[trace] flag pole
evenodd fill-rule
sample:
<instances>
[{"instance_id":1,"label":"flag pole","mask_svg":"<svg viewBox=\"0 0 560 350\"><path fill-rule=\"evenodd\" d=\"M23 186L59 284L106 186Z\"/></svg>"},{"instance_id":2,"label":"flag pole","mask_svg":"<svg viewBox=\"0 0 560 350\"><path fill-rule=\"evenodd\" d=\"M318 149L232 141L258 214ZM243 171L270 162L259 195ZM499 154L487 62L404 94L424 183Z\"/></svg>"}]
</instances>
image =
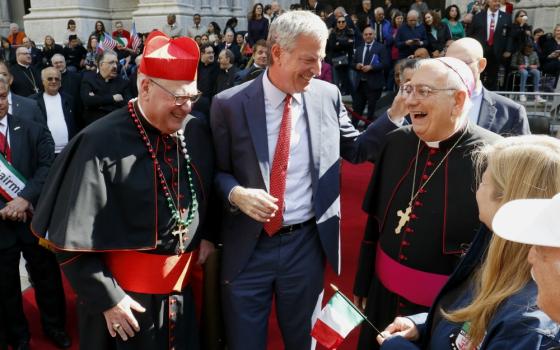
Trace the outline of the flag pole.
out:
<instances>
[{"instance_id":1,"label":"flag pole","mask_svg":"<svg viewBox=\"0 0 560 350\"><path fill-rule=\"evenodd\" d=\"M350 300L341 292L337 286L331 283L330 285L333 290L338 294L343 297L343 298L355 311L359 313L359 314L382 338L385 338L381 333L373 324L367 317L367 316L360 311L354 304L351 300Z\"/></svg>"}]
</instances>

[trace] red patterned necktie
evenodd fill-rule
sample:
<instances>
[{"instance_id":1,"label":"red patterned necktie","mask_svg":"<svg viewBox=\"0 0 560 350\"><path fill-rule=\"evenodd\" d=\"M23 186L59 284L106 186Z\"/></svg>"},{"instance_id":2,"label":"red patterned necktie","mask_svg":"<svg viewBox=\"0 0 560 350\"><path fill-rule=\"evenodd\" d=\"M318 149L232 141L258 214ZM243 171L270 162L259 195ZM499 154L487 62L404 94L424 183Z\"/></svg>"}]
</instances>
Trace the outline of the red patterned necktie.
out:
<instances>
[{"instance_id":1,"label":"red patterned necktie","mask_svg":"<svg viewBox=\"0 0 560 350\"><path fill-rule=\"evenodd\" d=\"M491 15L491 19L489 29L489 34L487 42L488 46L493 46L494 41L495 27L495 15L493 12Z\"/></svg>"},{"instance_id":2,"label":"red patterned necktie","mask_svg":"<svg viewBox=\"0 0 560 350\"><path fill-rule=\"evenodd\" d=\"M6 137L4 133L0 132L0 150L1 154L5 157L7 161L11 163L11 153L7 138Z\"/></svg>"},{"instance_id":3,"label":"red patterned necktie","mask_svg":"<svg viewBox=\"0 0 560 350\"><path fill-rule=\"evenodd\" d=\"M284 198L288 164L290 147L291 125L291 95L286 95L283 113L271 170L270 177L270 194L277 199L278 210L275 216L268 222L264 224L264 229L270 237L273 235L282 227L283 217L283 213L285 205Z\"/></svg>"}]
</instances>

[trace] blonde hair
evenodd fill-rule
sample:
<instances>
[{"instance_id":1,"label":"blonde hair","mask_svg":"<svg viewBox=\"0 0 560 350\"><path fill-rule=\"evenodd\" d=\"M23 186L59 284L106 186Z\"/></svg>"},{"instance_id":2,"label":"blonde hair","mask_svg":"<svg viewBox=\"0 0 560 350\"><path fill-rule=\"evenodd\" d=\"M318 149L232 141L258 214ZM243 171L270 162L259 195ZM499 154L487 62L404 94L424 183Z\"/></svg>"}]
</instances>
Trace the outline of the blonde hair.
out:
<instances>
[{"instance_id":1,"label":"blonde hair","mask_svg":"<svg viewBox=\"0 0 560 350\"><path fill-rule=\"evenodd\" d=\"M529 135L506 138L492 145L485 146L476 153L477 177L479 181L485 168L488 172L494 188L494 198L502 204L515 199L532 198L550 198L560 191L560 140L541 135ZM470 322L469 335L471 349L476 348L483 340L487 327L501 303L512 295L520 291L530 280L530 266L526 259L530 246L505 240L493 234L484 261L474 276L475 294L470 304L460 309L449 312L442 311L445 318L455 323Z\"/></svg>"}]
</instances>

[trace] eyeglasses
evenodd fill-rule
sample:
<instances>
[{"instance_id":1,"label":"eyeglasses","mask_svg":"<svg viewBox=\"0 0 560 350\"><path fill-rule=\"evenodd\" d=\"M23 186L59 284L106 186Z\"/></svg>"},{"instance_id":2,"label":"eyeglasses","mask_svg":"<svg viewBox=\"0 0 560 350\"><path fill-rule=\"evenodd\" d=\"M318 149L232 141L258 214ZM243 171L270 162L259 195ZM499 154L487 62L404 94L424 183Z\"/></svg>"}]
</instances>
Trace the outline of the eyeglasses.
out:
<instances>
[{"instance_id":1,"label":"eyeglasses","mask_svg":"<svg viewBox=\"0 0 560 350\"><path fill-rule=\"evenodd\" d=\"M151 79L150 80L150 81L159 87L170 95L174 97L175 101L174 102L176 106L181 106L183 105L188 101L192 102L190 103L195 103L199 100L202 95L202 92L198 91L195 95L176 95L164 87L162 85Z\"/></svg>"},{"instance_id":2,"label":"eyeglasses","mask_svg":"<svg viewBox=\"0 0 560 350\"><path fill-rule=\"evenodd\" d=\"M51 82L55 81L53 82L57 82L61 80L59 77L48 77L44 79L48 80L47 81Z\"/></svg>"},{"instance_id":3,"label":"eyeglasses","mask_svg":"<svg viewBox=\"0 0 560 350\"><path fill-rule=\"evenodd\" d=\"M400 92L403 96L407 98L413 95L418 99L421 100L425 99L438 91L454 91L457 89L451 88L433 88L426 85L418 85L404 84L406 85L401 85Z\"/></svg>"}]
</instances>

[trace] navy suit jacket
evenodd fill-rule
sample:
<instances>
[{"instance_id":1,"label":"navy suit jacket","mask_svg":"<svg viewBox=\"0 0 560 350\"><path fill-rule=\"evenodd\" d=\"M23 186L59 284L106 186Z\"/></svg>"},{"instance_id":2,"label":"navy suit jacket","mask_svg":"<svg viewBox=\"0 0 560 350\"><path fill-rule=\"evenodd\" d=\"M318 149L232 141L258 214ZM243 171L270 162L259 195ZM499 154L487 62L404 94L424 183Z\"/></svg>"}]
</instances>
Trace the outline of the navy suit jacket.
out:
<instances>
[{"instance_id":1,"label":"navy suit jacket","mask_svg":"<svg viewBox=\"0 0 560 350\"><path fill-rule=\"evenodd\" d=\"M477 124L486 129L504 136L531 134L526 111L524 107L510 99L483 88L482 95L482 101Z\"/></svg>"},{"instance_id":2,"label":"navy suit jacket","mask_svg":"<svg viewBox=\"0 0 560 350\"><path fill-rule=\"evenodd\" d=\"M510 15L502 11L498 11L498 19L495 25L493 51L498 58L500 58L505 51L512 52L512 39L510 33L512 20ZM487 44L488 31L487 20L487 11L482 11L473 17L472 22L467 28L467 36L471 37L479 41L485 51L489 48Z\"/></svg>"},{"instance_id":3,"label":"navy suit jacket","mask_svg":"<svg viewBox=\"0 0 560 350\"><path fill-rule=\"evenodd\" d=\"M44 123L45 117L42 113L37 103L37 101L31 98L18 95L11 92L12 104L12 115L19 118L30 120L41 123Z\"/></svg>"},{"instance_id":4,"label":"navy suit jacket","mask_svg":"<svg viewBox=\"0 0 560 350\"><path fill-rule=\"evenodd\" d=\"M68 139L71 139L79 130L77 123L77 120L74 109L74 101L71 95L61 92L60 91L62 107L67 128L68 132ZM38 102L37 103L42 113L43 123L47 124L47 113L45 104L43 96L43 93L40 93L29 96Z\"/></svg>"},{"instance_id":5,"label":"navy suit jacket","mask_svg":"<svg viewBox=\"0 0 560 350\"><path fill-rule=\"evenodd\" d=\"M218 192L222 197L226 207L222 230L223 253L222 260L222 275L223 283L227 283L236 277L243 269L252 254L263 228L263 224L254 220L230 205L228 197L231 190L238 185L249 188L257 188L268 191L271 166L268 151L267 129L262 74L254 80L224 91L214 97L211 110L211 124L217 160L217 174L215 180ZM340 245L339 241L340 219L340 155L351 162L358 162L374 158L380 147L386 133L392 124L386 119L371 125L361 136L353 127L342 103L340 94L336 86L318 79L313 79L307 91L303 93L304 113L308 126L311 154L311 172L314 210L318 233L326 258L337 273L340 269Z\"/></svg>"},{"instance_id":6,"label":"navy suit jacket","mask_svg":"<svg viewBox=\"0 0 560 350\"><path fill-rule=\"evenodd\" d=\"M46 126L35 122L31 120L22 118L12 115L7 115L8 120L9 136L12 164L14 167L27 181L25 188L20 192L19 196L25 199L35 206L41 193L42 187L46 179L50 166L54 159L54 142ZM0 219L0 249L4 249L12 246L18 241L29 243L33 243L38 240L32 234L29 228L29 223L23 223ZM7 201L0 195L0 208L4 207Z\"/></svg>"},{"instance_id":7,"label":"navy suit jacket","mask_svg":"<svg viewBox=\"0 0 560 350\"><path fill-rule=\"evenodd\" d=\"M386 49L383 45L377 42L373 42L371 50L373 50L374 55L371 62L362 62L363 60L365 45L360 46L356 51L353 58L353 67L356 68L357 63L362 63L365 65L372 65L372 70L366 73L358 71L358 79L365 77L367 80L368 88L373 89L382 89L385 83L384 78L383 70L388 67L390 63L390 59Z\"/></svg>"}]
</instances>

